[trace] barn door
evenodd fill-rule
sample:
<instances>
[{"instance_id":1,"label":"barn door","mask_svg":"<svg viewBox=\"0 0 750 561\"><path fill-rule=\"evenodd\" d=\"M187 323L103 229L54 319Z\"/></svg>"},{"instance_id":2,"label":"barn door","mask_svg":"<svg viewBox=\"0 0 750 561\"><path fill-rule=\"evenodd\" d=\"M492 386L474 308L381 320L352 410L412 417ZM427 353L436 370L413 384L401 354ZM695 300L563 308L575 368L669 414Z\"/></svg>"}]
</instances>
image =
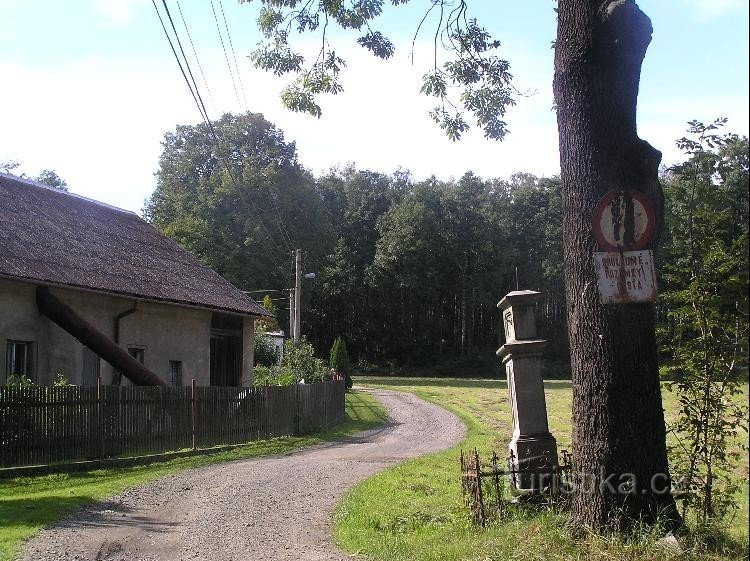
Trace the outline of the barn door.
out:
<instances>
[{"instance_id":1,"label":"barn door","mask_svg":"<svg viewBox=\"0 0 750 561\"><path fill-rule=\"evenodd\" d=\"M242 318L237 316L230 316L222 314L213 314L210 344L210 385L215 386L240 386L242 378L242 360L243 354L242 343L243 339L242 330Z\"/></svg>"}]
</instances>

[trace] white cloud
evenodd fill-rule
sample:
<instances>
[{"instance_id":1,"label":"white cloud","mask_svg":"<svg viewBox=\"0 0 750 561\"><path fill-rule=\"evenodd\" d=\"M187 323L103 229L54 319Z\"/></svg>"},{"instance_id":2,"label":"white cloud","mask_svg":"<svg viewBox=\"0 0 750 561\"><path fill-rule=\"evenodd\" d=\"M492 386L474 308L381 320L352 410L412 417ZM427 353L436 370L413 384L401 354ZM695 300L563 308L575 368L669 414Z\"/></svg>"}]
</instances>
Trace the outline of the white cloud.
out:
<instances>
[{"instance_id":1,"label":"white cloud","mask_svg":"<svg viewBox=\"0 0 750 561\"><path fill-rule=\"evenodd\" d=\"M714 19L722 17L739 9L747 6L747 0L682 0L695 10L699 17L707 19Z\"/></svg>"},{"instance_id":2,"label":"white cloud","mask_svg":"<svg viewBox=\"0 0 750 561\"><path fill-rule=\"evenodd\" d=\"M199 115L171 58L165 55L156 59L122 61L98 58L42 69L0 63L0 73L9 83L23 86L0 89L0 106L16 108L4 118L0 155L22 161L27 173L34 174L45 167L54 169L69 182L72 191L137 211L154 187L162 136L179 124L198 123ZM336 98L322 100L324 115L320 120L283 109L278 95L286 81L252 69L246 61L241 62L250 111L261 112L284 131L287 139L296 141L301 163L317 172L353 161L359 166L390 173L400 167L411 170L417 178L436 175L445 179L472 170L484 177L503 177L520 170L548 174L557 172L557 141L550 80L526 69L534 68L533 60L518 66L524 85L541 91L537 95L522 99L507 117L512 134L502 143L484 140L480 131L472 131L460 143L449 142L426 114L432 102L418 94L422 69L413 69L407 60L383 62L357 50L346 54L350 62L345 79L346 92ZM200 53L219 112L239 110L222 55L218 50Z\"/></svg>"},{"instance_id":3,"label":"white cloud","mask_svg":"<svg viewBox=\"0 0 750 561\"><path fill-rule=\"evenodd\" d=\"M341 96L321 100L324 113L321 119L289 112L280 105L279 94L286 81L252 69L246 59L240 59L250 110L264 115L284 131L287 139L296 141L301 163L318 173L352 161L359 167L388 172L401 168L411 170L417 179L434 174L441 178L458 177L470 169L483 177L506 177L519 170L547 176L559 171L556 123L552 108L551 55L526 56L521 48L513 54L514 72L520 87L539 91L536 95L519 99L506 116L511 133L503 143L484 140L480 131L472 130L460 143L449 142L427 115L432 100L418 94L423 67L412 68L406 56L385 63L357 50L343 53L350 63L344 77L345 92ZM0 136L0 159L20 159L29 175L50 167L66 179L74 192L137 211L154 188L163 134L179 125L199 122L199 114L171 57L165 54L147 59L124 60L96 58L38 69L0 62L0 76L14 88L0 88L0 106L15 108L5 113ZM665 164L679 160L680 154L672 148L674 139L682 134L685 120L698 117L708 120L720 114L730 116L729 130L747 134L747 104L744 96L658 101L658 87L649 100L645 86L639 106L640 135L665 153ZM239 110L221 50L205 50L200 53L218 111L211 114ZM715 116L696 113L714 108L719 108Z\"/></svg>"},{"instance_id":4,"label":"white cloud","mask_svg":"<svg viewBox=\"0 0 750 561\"><path fill-rule=\"evenodd\" d=\"M128 25L134 19L136 11L143 5L145 5L146 0L92 0L92 6L95 13L100 16L105 24L114 27L120 27Z\"/></svg>"},{"instance_id":5,"label":"white cloud","mask_svg":"<svg viewBox=\"0 0 750 561\"><path fill-rule=\"evenodd\" d=\"M675 145L675 140L686 135L687 122L694 119L707 123L711 122L718 117L727 117L728 121L723 132L748 135L750 120L746 96L739 94L733 95L720 93L711 96L691 95L667 100L655 98L642 97L638 110L639 135L663 153L662 164L671 165L683 161L685 156Z\"/></svg>"},{"instance_id":6,"label":"white cloud","mask_svg":"<svg viewBox=\"0 0 750 561\"><path fill-rule=\"evenodd\" d=\"M32 175L45 168L55 169L69 184L72 191L136 211L153 188L153 177L159 152L159 142L164 132L174 127L175 122L190 122L190 102L175 89L179 84L166 69L143 65L133 67L99 59L90 59L74 64L61 65L46 70L30 69L11 64L0 64L0 72L14 87L0 90L0 105L16 109L5 113L3 121L4 134L0 136L0 154L21 161L26 172ZM168 104L160 102L164 92L177 92Z\"/></svg>"}]
</instances>

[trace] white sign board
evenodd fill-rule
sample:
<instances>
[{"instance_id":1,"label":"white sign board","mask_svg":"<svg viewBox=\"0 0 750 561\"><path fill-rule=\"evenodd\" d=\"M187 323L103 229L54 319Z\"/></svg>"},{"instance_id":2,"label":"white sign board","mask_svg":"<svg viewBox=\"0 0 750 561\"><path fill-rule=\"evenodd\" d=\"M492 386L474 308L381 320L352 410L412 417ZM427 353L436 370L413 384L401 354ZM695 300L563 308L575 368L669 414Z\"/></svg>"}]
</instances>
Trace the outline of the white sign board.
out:
<instances>
[{"instance_id":1,"label":"white sign board","mask_svg":"<svg viewBox=\"0 0 750 561\"><path fill-rule=\"evenodd\" d=\"M656 300L657 290L653 254L651 250L607 252L595 252L594 257L600 299L603 304L622 304L652 302Z\"/></svg>"}]
</instances>

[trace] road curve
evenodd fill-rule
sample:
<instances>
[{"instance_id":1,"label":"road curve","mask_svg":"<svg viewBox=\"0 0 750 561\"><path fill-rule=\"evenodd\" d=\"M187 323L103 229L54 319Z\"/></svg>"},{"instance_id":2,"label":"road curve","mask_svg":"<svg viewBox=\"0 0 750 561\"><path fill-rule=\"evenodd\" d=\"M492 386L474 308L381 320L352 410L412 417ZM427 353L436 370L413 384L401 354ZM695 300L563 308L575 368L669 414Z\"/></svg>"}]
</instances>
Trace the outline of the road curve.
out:
<instances>
[{"instance_id":1,"label":"road curve","mask_svg":"<svg viewBox=\"0 0 750 561\"><path fill-rule=\"evenodd\" d=\"M242 460L189 470L132 489L110 499L84 508L27 542L22 557L25 561L188 561L290 561L351 560L332 544L330 536L331 512L342 495L359 481L387 467L409 458L445 449L457 443L465 433L465 427L455 416L410 394L383 390L367 390L388 408L390 420L384 427L338 442L314 446L284 455Z\"/></svg>"}]
</instances>

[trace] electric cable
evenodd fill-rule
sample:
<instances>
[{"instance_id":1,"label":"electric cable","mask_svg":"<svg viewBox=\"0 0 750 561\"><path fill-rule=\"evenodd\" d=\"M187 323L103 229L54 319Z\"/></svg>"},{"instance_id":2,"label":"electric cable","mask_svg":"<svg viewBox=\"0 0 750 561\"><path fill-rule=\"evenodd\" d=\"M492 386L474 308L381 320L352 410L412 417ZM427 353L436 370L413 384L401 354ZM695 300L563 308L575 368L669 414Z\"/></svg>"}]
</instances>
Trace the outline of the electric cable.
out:
<instances>
[{"instance_id":1,"label":"electric cable","mask_svg":"<svg viewBox=\"0 0 750 561\"><path fill-rule=\"evenodd\" d=\"M192 86L178 55L155 0L151 0L153 5L180 71L202 117L216 143L217 150L220 148L220 141L215 129L208 115L199 92L194 91L193 86L198 90L194 77ZM258 224L265 232L268 239L267 241L261 237L257 238L264 246L276 270L283 274L284 268L274 257L274 255L280 247L272 248L268 242L276 243L260 217L262 214L252 201L248 200L258 216ZM216 152L217 159L223 164L236 188L239 184L231 168L218 151ZM162 0L179 45L180 43L178 35L165 0ZM180 44L180 49L183 55L185 64L188 68L188 73L193 78L192 72L189 67L189 63ZM284 252L283 248L280 253Z\"/></svg>"},{"instance_id":2,"label":"electric cable","mask_svg":"<svg viewBox=\"0 0 750 561\"><path fill-rule=\"evenodd\" d=\"M220 27L214 4L213 0L210 0L210 3L216 25L217 33L218 33L224 56L230 76L235 94L240 110L242 110L242 104L240 100L238 91L233 72L229 60Z\"/></svg>"}]
</instances>

